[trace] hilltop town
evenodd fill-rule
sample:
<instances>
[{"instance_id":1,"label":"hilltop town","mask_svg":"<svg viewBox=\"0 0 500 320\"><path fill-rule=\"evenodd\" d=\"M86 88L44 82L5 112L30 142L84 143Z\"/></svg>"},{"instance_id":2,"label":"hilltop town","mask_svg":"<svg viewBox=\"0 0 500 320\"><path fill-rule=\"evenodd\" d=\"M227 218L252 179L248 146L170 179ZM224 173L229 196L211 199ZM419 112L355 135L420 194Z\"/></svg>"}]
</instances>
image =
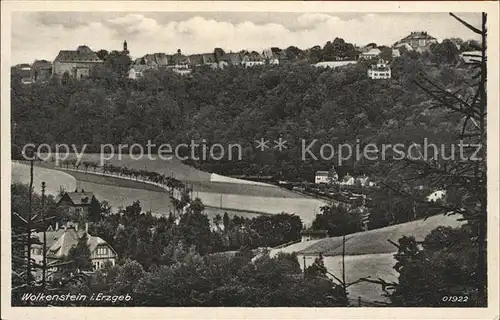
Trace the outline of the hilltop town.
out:
<instances>
[{"instance_id":1,"label":"hilltop town","mask_svg":"<svg viewBox=\"0 0 500 320\"><path fill-rule=\"evenodd\" d=\"M65 73L75 79L82 79L96 76L104 62L112 58L120 58L122 63L126 64L128 78L134 80L144 76L144 71L165 68L181 75L190 75L193 69L201 67L209 67L213 69L223 69L229 66L253 67L260 66L278 66L290 63L306 62L318 67L329 67L333 68L364 61L373 62L367 66L367 75L372 79L391 79L390 63L393 59L401 56L401 52L416 52L420 53L429 52L434 48L448 44L452 44L465 62L469 63L474 61L474 56L479 48L479 44L474 41L464 41L460 39L447 39L440 44L437 40L425 31L413 32L390 46L371 43L361 47L346 42L339 38L325 44L323 48L317 46L304 50L291 46L285 49L271 47L261 52L243 50L236 53L226 52L221 48L216 48L210 53L194 54L186 55L179 49L174 54L162 53L151 53L127 62L130 53L127 41L124 41L122 50L113 50L109 52L105 50L94 51L86 45L82 45L74 50L61 50L52 62L45 60L37 60L31 64L27 63L16 65L13 70L23 84L28 84L47 80L52 76L62 77Z\"/></svg>"}]
</instances>

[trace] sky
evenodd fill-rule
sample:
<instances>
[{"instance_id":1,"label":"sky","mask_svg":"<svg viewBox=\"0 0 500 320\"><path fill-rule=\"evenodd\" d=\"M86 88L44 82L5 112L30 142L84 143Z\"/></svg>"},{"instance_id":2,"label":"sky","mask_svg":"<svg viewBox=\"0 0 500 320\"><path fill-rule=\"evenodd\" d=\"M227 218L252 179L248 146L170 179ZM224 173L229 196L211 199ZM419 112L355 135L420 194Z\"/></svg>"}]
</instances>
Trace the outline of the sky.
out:
<instances>
[{"instance_id":1,"label":"sky","mask_svg":"<svg viewBox=\"0 0 500 320\"><path fill-rule=\"evenodd\" d=\"M337 37L360 46L373 42L382 45L390 45L414 31L425 31L440 40L457 36L465 40L477 39L477 35L472 32L446 13L335 13L229 12L14 12L12 15L11 64L27 63L43 59L53 61L60 50L74 50L80 45L86 44L93 50L122 50L123 40L127 40L129 53L134 59L148 53L163 52L168 54L175 53L179 49L186 54L213 52L214 47L221 47L227 52L245 49L261 51L272 46L285 48L291 45L304 49L317 45L321 46ZM458 15L475 26L480 26L481 17L480 13L462 13Z\"/></svg>"}]
</instances>

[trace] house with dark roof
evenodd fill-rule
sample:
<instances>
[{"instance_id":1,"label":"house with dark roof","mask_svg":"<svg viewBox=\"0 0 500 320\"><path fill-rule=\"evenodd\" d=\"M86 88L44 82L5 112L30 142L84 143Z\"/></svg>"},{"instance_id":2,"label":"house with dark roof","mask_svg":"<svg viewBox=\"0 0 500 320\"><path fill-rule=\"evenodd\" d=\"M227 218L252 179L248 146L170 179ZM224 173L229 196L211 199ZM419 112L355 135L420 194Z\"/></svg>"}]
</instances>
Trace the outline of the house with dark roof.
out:
<instances>
[{"instance_id":1,"label":"house with dark roof","mask_svg":"<svg viewBox=\"0 0 500 320\"><path fill-rule=\"evenodd\" d=\"M94 270L98 270L104 267L107 263L113 266L116 264L118 257L117 253L106 241L99 237L88 234L88 224L86 224L84 229L79 228L77 223L69 222L60 229L58 223L53 230L50 226L45 233L45 243L47 262L48 267L51 263L63 260L69 255L71 249L77 246L80 240L85 239L90 252L90 258ZM35 242L31 247L32 258L37 262L42 263L43 259L43 243L44 239L43 232L38 232L31 235ZM51 271L57 273L57 268L52 268Z\"/></svg>"},{"instance_id":2,"label":"house with dark roof","mask_svg":"<svg viewBox=\"0 0 500 320\"><path fill-rule=\"evenodd\" d=\"M85 45L81 45L75 50L61 50L53 63L53 75L61 76L67 72L72 77L76 79L81 79L89 77L95 66L102 64L103 60L100 59L95 52Z\"/></svg>"},{"instance_id":3,"label":"house with dark roof","mask_svg":"<svg viewBox=\"0 0 500 320\"><path fill-rule=\"evenodd\" d=\"M52 63L46 60L35 60L35 61L32 65L33 74L33 78L35 82L45 81L49 80L52 75L53 69Z\"/></svg>"},{"instance_id":4,"label":"house with dark roof","mask_svg":"<svg viewBox=\"0 0 500 320\"><path fill-rule=\"evenodd\" d=\"M173 64L173 60L171 55L168 55L164 53L155 53L153 54L147 54L140 58L135 59L131 66L130 66L128 78L134 80L144 76L144 71L149 70L155 70L161 68L165 68Z\"/></svg>"},{"instance_id":5,"label":"house with dark roof","mask_svg":"<svg viewBox=\"0 0 500 320\"><path fill-rule=\"evenodd\" d=\"M75 192L67 192L62 195L58 201L57 206L64 208L66 212L73 214L89 214L91 206L93 201L97 201L97 199L92 192L86 192L82 189L81 191L75 190Z\"/></svg>"},{"instance_id":6,"label":"house with dark roof","mask_svg":"<svg viewBox=\"0 0 500 320\"><path fill-rule=\"evenodd\" d=\"M34 82L33 77L33 71L32 67L28 64L19 64L15 66L12 69L13 74L19 79L22 84L30 84Z\"/></svg>"},{"instance_id":7,"label":"house with dark roof","mask_svg":"<svg viewBox=\"0 0 500 320\"><path fill-rule=\"evenodd\" d=\"M420 31L418 32L412 32L407 36L395 43L394 43L393 47L399 47L408 45L414 50L420 52L429 51L431 45L437 43L437 39L428 34L427 32Z\"/></svg>"},{"instance_id":8,"label":"house with dark roof","mask_svg":"<svg viewBox=\"0 0 500 320\"><path fill-rule=\"evenodd\" d=\"M202 63L208 65L206 64L211 65L216 63L216 59L214 54L212 53L203 53L205 54L201 54L202 58Z\"/></svg>"}]
</instances>

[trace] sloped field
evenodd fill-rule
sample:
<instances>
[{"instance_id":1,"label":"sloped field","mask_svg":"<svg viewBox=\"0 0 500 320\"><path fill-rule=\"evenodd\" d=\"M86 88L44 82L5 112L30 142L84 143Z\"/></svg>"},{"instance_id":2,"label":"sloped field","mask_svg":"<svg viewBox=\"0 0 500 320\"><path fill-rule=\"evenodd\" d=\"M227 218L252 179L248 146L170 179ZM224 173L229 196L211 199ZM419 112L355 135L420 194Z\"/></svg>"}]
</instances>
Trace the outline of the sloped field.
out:
<instances>
[{"instance_id":1,"label":"sloped field","mask_svg":"<svg viewBox=\"0 0 500 320\"><path fill-rule=\"evenodd\" d=\"M408 236L413 236L418 240L423 240L428 233L439 226L447 226L456 227L460 226L462 222L457 221L458 216L451 216L437 215L424 220L419 220L397 225L387 227L353 234L346 236L346 255L356 255L382 253L390 253L396 251L394 246L387 240L391 240L397 243L398 239L405 235ZM321 253L326 256L334 256L342 254L342 237L334 237L321 240L300 251L303 254L316 254Z\"/></svg>"},{"instance_id":2,"label":"sloped field","mask_svg":"<svg viewBox=\"0 0 500 320\"><path fill-rule=\"evenodd\" d=\"M306 225L311 225L316 213L319 213L319 208L324 205L323 201L315 199L299 198L285 198L258 196L250 196L235 194L220 194L204 192L194 192L192 197L198 197L207 206L254 211L272 214L278 214L283 212L298 215Z\"/></svg>"},{"instance_id":3,"label":"sloped field","mask_svg":"<svg viewBox=\"0 0 500 320\"><path fill-rule=\"evenodd\" d=\"M352 282L362 278L370 277L375 280L379 278L389 282L397 281L398 274L393 268L395 262L394 253L398 250L386 240L390 239L396 243L400 237L413 235L418 240L422 240L434 229L439 226L459 227L463 222L457 221L458 216L449 216L437 215L424 220L420 220L369 231L361 232L346 236L346 249L345 266L346 282ZM304 267L304 256L306 266L310 266L321 251L324 257L324 262L329 272L340 278L342 271L342 236L296 243L284 248L272 250L270 255L274 255L280 252L297 253L299 263ZM363 302L386 301L382 289L379 285L366 282L361 282L349 287L349 298L354 301L360 296Z\"/></svg>"},{"instance_id":4,"label":"sloped field","mask_svg":"<svg viewBox=\"0 0 500 320\"><path fill-rule=\"evenodd\" d=\"M71 191L75 189L77 180L72 176L67 173L34 166L33 175L33 186L36 193L41 193L41 183L46 182L46 193L54 196L58 195L60 188ZM11 173L12 183L18 183L29 184L30 180L30 169L29 165L15 162L12 162L11 169Z\"/></svg>"}]
</instances>

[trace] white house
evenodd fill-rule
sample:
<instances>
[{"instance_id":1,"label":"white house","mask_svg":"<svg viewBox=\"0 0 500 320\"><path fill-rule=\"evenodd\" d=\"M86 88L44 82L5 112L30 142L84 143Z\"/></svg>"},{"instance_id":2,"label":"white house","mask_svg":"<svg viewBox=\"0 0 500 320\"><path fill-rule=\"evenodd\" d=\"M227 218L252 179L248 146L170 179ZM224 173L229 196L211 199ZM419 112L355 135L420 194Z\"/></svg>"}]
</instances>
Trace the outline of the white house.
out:
<instances>
[{"instance_id":1,"label":"white house","mask_svg":"<svg viewBox=\"0 0 500 320\"><path fill-rule=\"evenodd\" d=\"M136 80L144 76L144 70L148 69L144 66L138 65L133 65L129 70L128 78L134 80Z\"/></svg>"},{"instance_id":2,"label":"white house","mask_svg":"<svg viewBox=\"0 0 500 320\"><path fill-rule=\"evenodd\" d=\"M368 69L367 73L368 77L375 80L376 79L390 79L391 77L391 70L390 68L384 60L380 59L379 59L378 63L373 65Z\"/></svg>"},{"instance_id":3,"label":"white house","mask_svg":"<svg viewBox=\"0 0 500 320\"><path fill-rule=\"evenodd\" d=\"M446 195L446 191L444 190L439 190L437 191L436 191L427 196L426 200L429 202L435 202L439 200L442 200Z\"/></svg>"},{"instance_id":4,"label":"white house","mask_svg":"<svg viewBox=\"0 0 500 320\"><path fill-rule=\"evenodd\" d=\"M346 185L351 186L355 184L355 178L349 174L347 173L343 178L341 182L340 180L340 185Z\"/></svg>"},{"instance_id":5,"label":"white house","mask_svg":"<svg viewBox=\"0 0 500 320\"><path fill-rule=\"evenodd\" d=\"M367 60L379 57L380 53L381 55L381 50L377 48L373 48L375 49L372 49L367 52L365 52L360 54L360 59L365 59Z\"/></svg>"},{"instance_id":6,"label":"white house","mask_svg":"<svg viewBox=\"0 0 500 320\"><path fill-rule=\"evenodd\" d=\"M241 62L241 66L242 64L245 68L246 67L260 66L265 64L263 60L259 58L255 57L251 57L247 55L245 56L244 56Z\"/></svg>"},{"instance_id":7,"label":"white house","mask_svg":"<svg viewBox=\"0 0 500 320\"><path fill-rule=\"evenodd\" d=\"M327 184L331 183L332 180L330 176L329 171L317 171L315 175L315 183L318 184Z\"/></svg>"}]
</instances>

